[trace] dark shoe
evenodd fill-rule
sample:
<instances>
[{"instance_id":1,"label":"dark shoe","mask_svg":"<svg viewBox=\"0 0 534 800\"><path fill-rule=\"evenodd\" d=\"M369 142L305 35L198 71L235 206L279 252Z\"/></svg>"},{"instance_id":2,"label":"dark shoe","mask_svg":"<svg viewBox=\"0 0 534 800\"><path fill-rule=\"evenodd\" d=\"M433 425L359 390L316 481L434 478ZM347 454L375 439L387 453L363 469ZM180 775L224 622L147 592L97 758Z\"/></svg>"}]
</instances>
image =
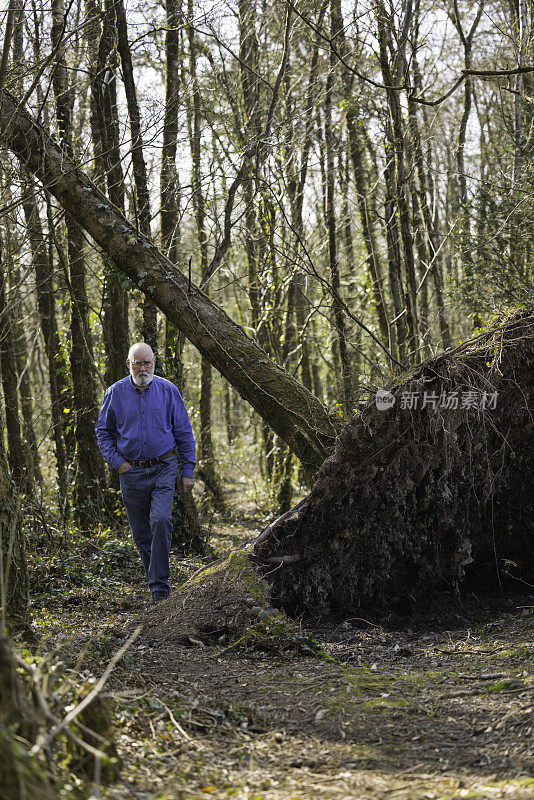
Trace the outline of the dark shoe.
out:
<instances>
[{"instance_id":1,"label":"dark shoe","mask_svg":"<svg viewBox=\"0 0 534 800\"><path fill-rule=\"evenodd\" d=\"M161 591L154 591L153 593L152 591L151 605L155 605L162 601L167 599L169 596L169 594L165 592Z\"/></svg>"}]
</instances>

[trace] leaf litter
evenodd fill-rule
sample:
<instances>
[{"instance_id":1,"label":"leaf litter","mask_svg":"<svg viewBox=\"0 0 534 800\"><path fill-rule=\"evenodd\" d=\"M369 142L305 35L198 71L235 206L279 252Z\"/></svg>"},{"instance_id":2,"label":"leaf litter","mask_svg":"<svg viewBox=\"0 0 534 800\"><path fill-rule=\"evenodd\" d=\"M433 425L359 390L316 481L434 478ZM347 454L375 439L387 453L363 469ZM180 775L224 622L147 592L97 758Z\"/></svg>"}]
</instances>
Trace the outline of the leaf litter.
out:
<instances>
[{"instance_id":1,"label":"leaf litter","mask_svg":"<svg viewBox=\"0 0 534 800\"><path fill-rule=\"evenodd\" d=\"M433 798L534 798L534 672L533 599L512 600L483 619L459 618L457 627L437 624L388 629L379 622L355 619L319 626L289 619L270 605L265 585L247 568L246 549L199 573L198 564L176 563L174 573L190 579L167 601L149 608L140 581L124 575L120 595L65 605L48 622L48 647L62 647L64 661L71 660L71 677L99 677L106 662L141 621L145 627L112 674L105 690L115 698L115 739L122 763L120 781L100 788L102 799L189 800L210 797L244 800L305 800L309 798L418 799ZM60 797L78 796L66 785ZM65 644L64 630L76 631ZM79 651L87 651L74 667ZM225 531L221 525L218 536L224 541ZM228 537L234 544L235 528ZM267 615L259 620L258 608Z\"/></svg>"}]
</instances>

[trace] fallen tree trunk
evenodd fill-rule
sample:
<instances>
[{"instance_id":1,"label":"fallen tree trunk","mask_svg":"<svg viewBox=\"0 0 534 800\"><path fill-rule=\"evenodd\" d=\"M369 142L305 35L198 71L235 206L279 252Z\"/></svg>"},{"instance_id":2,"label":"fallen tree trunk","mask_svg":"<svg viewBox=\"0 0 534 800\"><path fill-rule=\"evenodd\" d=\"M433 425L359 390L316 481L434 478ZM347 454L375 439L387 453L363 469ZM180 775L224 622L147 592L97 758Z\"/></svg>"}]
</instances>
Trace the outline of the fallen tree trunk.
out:
<instances>
[{"instance_id":1,"label":"fallen tree trunk","mask_svg":"<svg viewBox=\"0 0 534 800\"><path fill-rule=\"evenodd\" d=\"M181 273L155 246L149 238L140 233L50 138L9 92L3 91L0 96L0 139L17 157L25 170L35 175L62 206L90 235L93 239L112 260L117 270L148 296L237 390L288 445L301 461L309 473L315 472L331 450L337 433L336 420L315 396L268 357L224 311Z\"/></svg>"},{"instance_id":2,"label":"fallen tree trunk","mask_svg":"<svg viewBox=\"0 0 534 800\"><path fill-rule=\"evenodd\" d=\"M269 584L272 599L288 612L324 615L337 612L403 610L436 591L458 592L460 588L499 589L507 581L528 595L532 590L534 567L534 493L532 487L534 452L534 306L510 317L501 327L470 344L422 364L390 392L395 401L387 410L379 410L373 401L340 434L333 453L323 465L312 491L299 505L268 527L254 543L253 563Z\"/></svg>"}]
</instances>

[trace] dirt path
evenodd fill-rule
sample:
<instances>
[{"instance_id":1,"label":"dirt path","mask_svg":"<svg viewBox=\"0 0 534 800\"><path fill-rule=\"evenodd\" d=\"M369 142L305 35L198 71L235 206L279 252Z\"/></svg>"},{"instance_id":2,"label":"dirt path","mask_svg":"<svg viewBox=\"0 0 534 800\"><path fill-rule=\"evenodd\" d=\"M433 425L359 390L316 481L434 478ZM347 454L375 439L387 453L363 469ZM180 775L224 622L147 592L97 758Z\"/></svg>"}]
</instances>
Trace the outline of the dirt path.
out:
<instances>
[{"instance_id":1,"label":"dirt path","mask_svg":"<svg viewBox=\"0 0 534 800\"><path fill-rule=\"evenodd\" d=\"M534 746L533 601L523 601L527 608L512 607L489 620L448 631L391 631L356 620L306 631L322 644L323 656L292 654L271 640L269 653L257 648L237 654L223 642L207 645L191 636L181 640L171 627L173 614L147 608L142 583L124 582L112 598L96 588L66 600L42 625L57 643L68 632L68 660L85 647L86 655L73 671L76 680L96 678L138 621L147 625L114 671L108 685L116 700L116 737L123 764L120 782L101 789L103 799L192 800L209 797L243 800L305 800L309 798L342 798L422 800L428 798L534 798ZM188 565L175 563L175 576ZM66 785L64 797L74 796Z\"/></svg>"}]
</instances>

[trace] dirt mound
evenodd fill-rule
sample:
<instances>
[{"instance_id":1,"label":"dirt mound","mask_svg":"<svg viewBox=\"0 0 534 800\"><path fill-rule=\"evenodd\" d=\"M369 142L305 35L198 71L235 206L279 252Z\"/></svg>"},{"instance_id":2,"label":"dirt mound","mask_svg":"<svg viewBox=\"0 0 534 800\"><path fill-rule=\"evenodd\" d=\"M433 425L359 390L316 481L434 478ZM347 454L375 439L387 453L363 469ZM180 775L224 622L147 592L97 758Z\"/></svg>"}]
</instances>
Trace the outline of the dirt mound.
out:
<instances>
[{"instance_id":1,"label":"dirt mound","mask_svg":"<svg viewBox=\"0 0 534 800\"><path fill-rule=\"evenodd\" d=\"M534 569L533 529L534 525L533 461L534 353L534 309L530 307L507 318L502 325L455 350L424 363L385 394L383 403L370 402L342 432L331 457L323 464L310 496L264 531L254 545L254 564L268 582L273 600L290 613L307 612L315 615L362 610L408 609L416 602L425 602L431 592L458 593L461 586L476 586L478 590L499 589L514 578L519 588L531 580Z\"/></svg>"},{"instance_id":2,"label":"dirt mound","mask_svg":"<svg viewBox=\"0 0 534 800\"><path fill-rule=\"evenodd\" d=\"M257 622L262 610L269 618L275 610L269 605L267 583L256 574L245 550L235 552L224 560L202 570L171 594L170 598L149 609L145 615L144 635L155 641L164 640L166 644L194 645L203 644L225 644L236 641Z\"/></svg>"}]
</instances>

